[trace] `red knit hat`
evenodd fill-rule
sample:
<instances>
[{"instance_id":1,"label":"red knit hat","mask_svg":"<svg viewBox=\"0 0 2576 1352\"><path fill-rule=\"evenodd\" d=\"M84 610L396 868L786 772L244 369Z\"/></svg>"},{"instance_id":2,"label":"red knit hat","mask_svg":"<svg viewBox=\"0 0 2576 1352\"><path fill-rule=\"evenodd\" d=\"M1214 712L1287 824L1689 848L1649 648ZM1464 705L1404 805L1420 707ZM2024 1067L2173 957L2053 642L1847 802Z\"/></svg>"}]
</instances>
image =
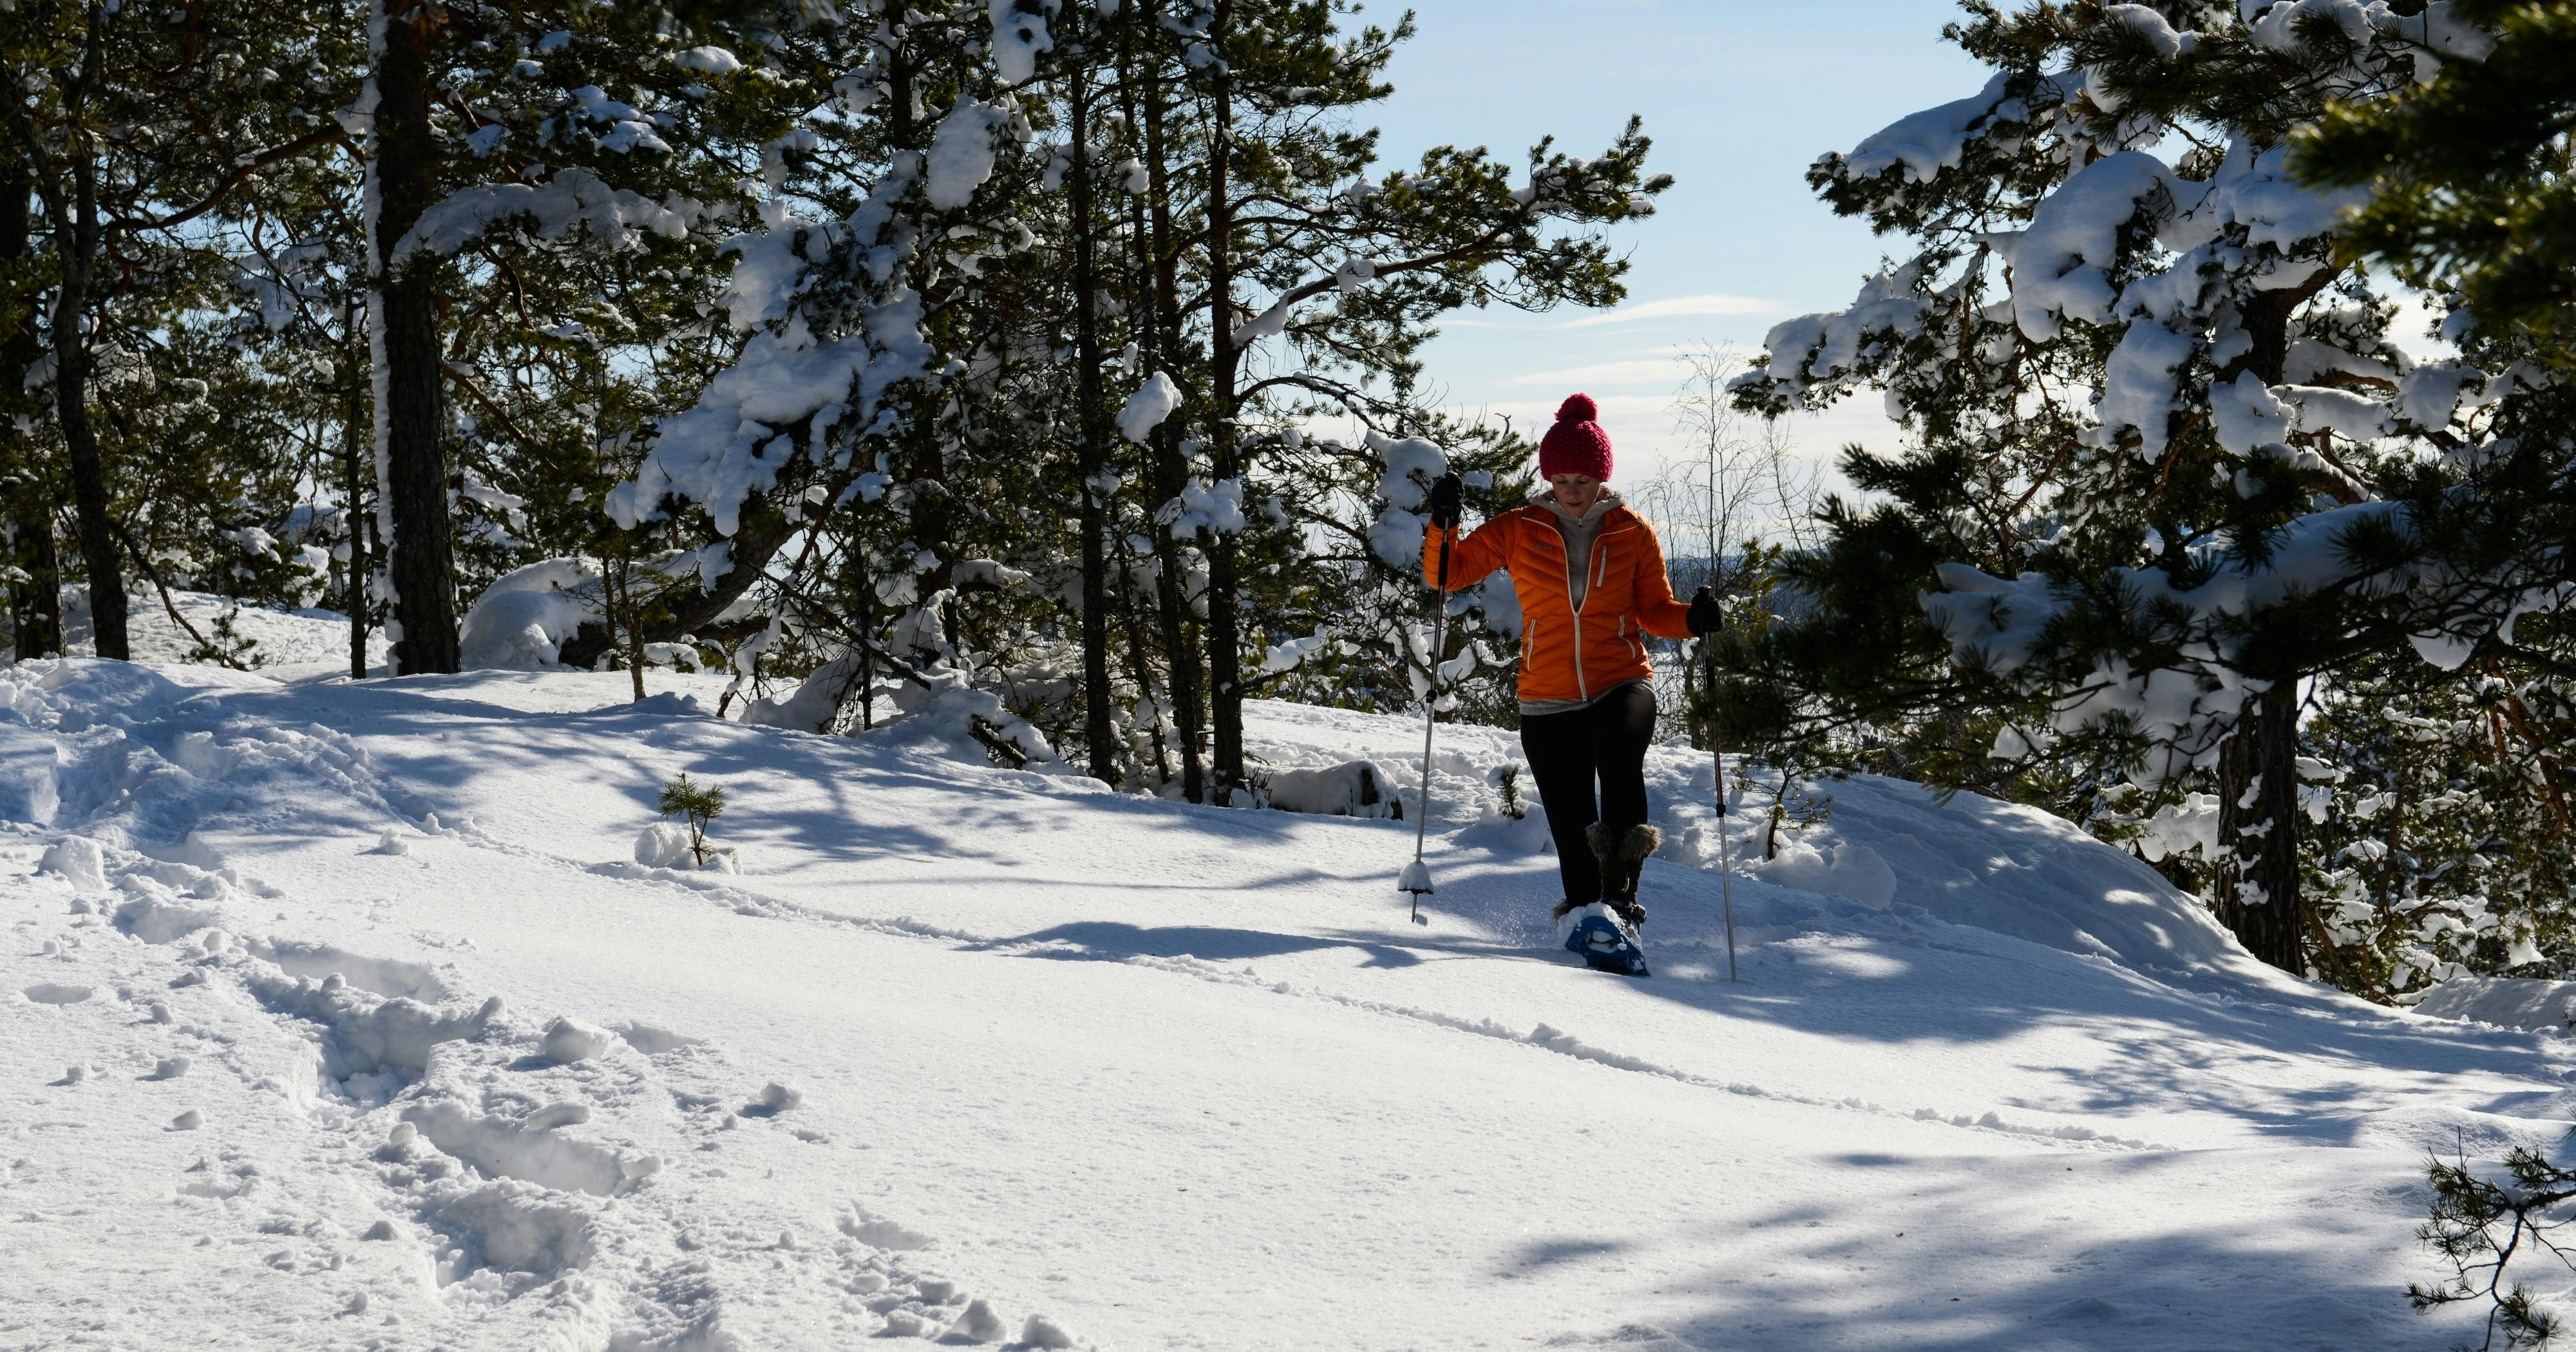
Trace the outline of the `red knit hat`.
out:
<instances>
[{"instance_id":1,"label":"red knit hat","mask_svg":"<svg viewBox=\"0 0 2576 1352\"><path fill-rule=\"evenodd\" d=\"M1558 410L1556 423L1544 434L1540 446L1540 468L1542 476L1551 477L1560 474L1581 474L1603 482L1611 478L1612 452L1610 439L1596 421L1598 409L1592 398L1578 392L1565 400Z\"/></svg>"}]
</instances>

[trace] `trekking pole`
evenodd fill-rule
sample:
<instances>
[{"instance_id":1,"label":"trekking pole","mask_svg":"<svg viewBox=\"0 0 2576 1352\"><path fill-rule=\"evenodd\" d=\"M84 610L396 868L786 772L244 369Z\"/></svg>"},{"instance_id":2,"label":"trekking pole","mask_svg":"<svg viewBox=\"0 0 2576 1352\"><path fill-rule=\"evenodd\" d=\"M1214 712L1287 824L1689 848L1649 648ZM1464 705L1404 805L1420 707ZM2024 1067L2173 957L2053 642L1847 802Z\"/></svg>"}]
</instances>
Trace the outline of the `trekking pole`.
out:
<instances>
[{"instance_id":1,"label":"trekking pole","mask_svg":"<svg viewBox=\"0 0 2576 1352\"><path fill-rule=\"evenodd\" d=\"M1426 926L1430 922L1419 912L1419 898L1435 891L1423 855L1429 815L1431 761L1442 650L1445 646L1446 584L1453 527L1442 532L1437 568L1438 584L1432 597L1434 641L1429 655L1426 691L1426 723L1418 813L1415 857L1400 876L1398 889L1412 894L1412 922Z\"/></svg>"},{"instance_id":2,"label":"trekking pole","mask_svg":"<svg viewBox=\"0 0 2576 1352\"><path fill-rule=\"evenodd\" d=\"M1713 763L1714 799L1721 850L1721 885L1729 963L1729 982L1738 982L1735 938L1731 899L1731 852L1728 838L1727 801L1723 770L1722 749L1719 743L1715 713L1716 678L1715 635L1703 635L1702 648L1708 695L1711 700L1709 730Z\"/></svg>"}]
</instances>

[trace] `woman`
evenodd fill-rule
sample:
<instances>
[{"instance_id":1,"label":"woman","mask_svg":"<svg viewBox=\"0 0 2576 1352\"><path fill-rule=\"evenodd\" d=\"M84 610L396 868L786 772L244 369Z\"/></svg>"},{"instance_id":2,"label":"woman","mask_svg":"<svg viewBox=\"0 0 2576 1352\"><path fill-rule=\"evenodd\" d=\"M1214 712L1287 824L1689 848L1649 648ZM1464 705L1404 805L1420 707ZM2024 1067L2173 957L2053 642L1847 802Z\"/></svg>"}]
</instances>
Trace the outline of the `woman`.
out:
<instances>
[{"instance_id":1,"label":"woman","mask_svg":"<svg viewBox=\"0 0 2576 1352\"><path fill-rule=\"evenodd\" d=\"M1558 853L1564 893L1556 917L1599 900L1635 930L1646 917L1635 897L1643 861L1661 842L1648 817L1642 763L1658 714L1644 635L1686 640L1717 626L1721 614L1712 590L1703 586L1687 607L1674 599L1657 535L1610 487L1612 448L1591 398L1578 393L1565 400L1539 448L1543 484L1528 504L1497 516L1452 544L1463 502L1459 476L1447 474L1433 484L1423 558L1425 581L1450 592L1474 585L1500 567L1510 574L1524 617L1518 691L1522 742ZM1449 543L1446 578L1440 574L1443 543Z\"/></svg>"}]
</instances>

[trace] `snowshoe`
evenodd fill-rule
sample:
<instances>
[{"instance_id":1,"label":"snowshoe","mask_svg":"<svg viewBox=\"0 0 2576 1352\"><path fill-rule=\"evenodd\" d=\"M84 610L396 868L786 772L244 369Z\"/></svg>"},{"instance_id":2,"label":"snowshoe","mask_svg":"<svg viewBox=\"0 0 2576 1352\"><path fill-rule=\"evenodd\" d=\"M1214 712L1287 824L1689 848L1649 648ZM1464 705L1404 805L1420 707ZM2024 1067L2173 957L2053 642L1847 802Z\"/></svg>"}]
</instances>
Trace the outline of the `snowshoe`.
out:
<instances>
[{"instance_id":1,"label":"snowshoe","mask_svg":"<svg viewBox=\"0 0 2576 1352\"><path fill-rule=\"evenodd\" d=\"M1587 965L1597 970L1640 977L1651 975L1636 935L1607 904L1595 902L1563 912L1557 919L1565 948L1583 958Z\"/></svg>"}]
</instances>

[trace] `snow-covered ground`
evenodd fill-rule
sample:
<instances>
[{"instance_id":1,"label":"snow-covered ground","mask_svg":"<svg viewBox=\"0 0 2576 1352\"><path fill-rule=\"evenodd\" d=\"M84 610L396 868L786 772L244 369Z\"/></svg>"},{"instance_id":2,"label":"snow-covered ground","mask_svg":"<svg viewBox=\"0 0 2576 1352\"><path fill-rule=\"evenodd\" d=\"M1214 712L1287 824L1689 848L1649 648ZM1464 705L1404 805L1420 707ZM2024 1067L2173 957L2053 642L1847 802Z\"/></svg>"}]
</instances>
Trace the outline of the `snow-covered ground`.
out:
<instances>
[{"instance_id":1,"label":"snow-covered ground","mask_svg":"<svg viewBox=\"0 0 2576 1352\"><path fill-rule=\"evenodd\" d=\"M229 617L235 638L250 641L240 659L243 665L277 679L286 680L343 674L350 670L350 630L346 614L322 609L280 610L242 604L228 597L193 591L174 591L166 605L158 591L148 589L128 595L129 647L135 660L154 663L187 663L197 648L197 638L170 615L172 605L206 641L223 644L217 625ZM89 655L95 652L85 587L65 589L65 642L71 655ZM369 634L369 666L383 668L390 646L380 629Z\"/></svg>"},{"instance_id":2,"label":"snow-covered ground","mask_svg":"<svg viewBox=\"0 0 2576 1352\"><path fill-rule=\"evenodd\" d=\"M283 686L251 674L66 660L1 670L0 1348L843 1349L875 1335L1101 1348L2252 1349L2437 1347L2462 1326L2409 1313L2401 1288L2436 1271L2414 1243L2425 1150L2556 1141L2572 1114L2563 1041L2371 1008L2257 967L2149 870L2043 813L1871 779L1837 785L1834 816L1785 861L1733 881L1743 981L1728 984L1705 761L1659 749L1650 766L1670 846L1645 872L1654 979L1601 976L1552 948L1553 861L1484 788L1509 736L1443 728L1425 928L1392 889L1411 824L1206 808L1108 794L1081 778L969 766L920 739L811 737L713 719L710 681L661 673L638 705L620 675L499 673ZM1338 711L1255 705L1252 745L1283 768L1368 756L1405 783L1419 724ZM643 868L633 858L662 780L683 769L731 795L714 836L739 851L741 873Z\"/></svg>"}]
</instances>

